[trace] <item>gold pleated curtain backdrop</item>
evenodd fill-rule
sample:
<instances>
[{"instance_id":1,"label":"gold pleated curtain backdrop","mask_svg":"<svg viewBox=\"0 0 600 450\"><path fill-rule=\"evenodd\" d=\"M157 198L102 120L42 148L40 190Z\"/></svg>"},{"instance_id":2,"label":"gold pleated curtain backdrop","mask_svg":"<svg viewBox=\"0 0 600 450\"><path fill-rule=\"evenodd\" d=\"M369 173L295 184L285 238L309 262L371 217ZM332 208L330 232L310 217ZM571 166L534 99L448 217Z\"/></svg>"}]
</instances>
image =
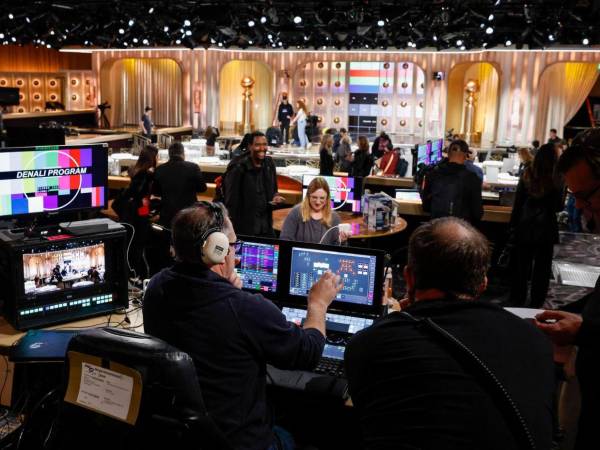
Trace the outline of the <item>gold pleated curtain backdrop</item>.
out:
<instances>
[{"instance_id":1,"label":"gold pleated curtain backdrop","mask_svg":"<svg viewBox=\"0 0 600 450\"><path fill-rule=\"evenodd\" d=\"M108 101L113 107L108 111L110 123L114 128L126 125L138 125L146 106L152 107L152 120L158 126L176 127L182 125L182 75L180 66L173 59L161 58L126 58L107 63L102 67L101 74L102 101Z\"/></svg>"},{"instance_id":2,"label":"gold pleated curtain backdrop","mask_svg":"<svg viewBox=\"0 0 600 450\"><path fill-rule=\"evenodd\" d=\"M253 128L265 132L272 122L273 75L271 69L264 63L257 61L247 61L235 60L224 65L220 72L219 87L219 124L207 124L219 126L222 131L234 131L237 125L241 124L243 113L243 89L239 83L246 75L256 80L252 90L253 96Z\"/></svg>"},{"instance_id":3,"label":"gold pleated curtain backdrop","mask_svg":"<svg viewBox=\"0 0 600 450\"><path fill-rule=\"evenodd\" d=\"M593 63L557 63L550 66L542 73L539 91L540 101L537 114L535 137L543 143L547 142L550 128L556 128L562 138L562 130L578 111L588 96L598 78L597 64Z\"/></svg>"}]
</instances>

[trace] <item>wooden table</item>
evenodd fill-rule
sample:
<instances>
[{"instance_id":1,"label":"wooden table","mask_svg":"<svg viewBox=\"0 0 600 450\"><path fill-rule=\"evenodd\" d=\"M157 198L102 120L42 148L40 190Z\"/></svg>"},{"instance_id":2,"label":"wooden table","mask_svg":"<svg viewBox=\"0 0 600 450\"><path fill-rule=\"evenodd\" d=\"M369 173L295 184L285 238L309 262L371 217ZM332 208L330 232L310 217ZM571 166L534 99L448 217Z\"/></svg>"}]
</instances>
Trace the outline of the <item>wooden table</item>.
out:
<instances>
[{"instance_id":1,"label":"wooden table","mask_svg":"<svg viewBox=\"0 0 600 450\"><path fill-rule=\"evenodd\" d=\"M483 222L503 223L509 223L512 211L512 207L495 205L484 205L483 207L484 213L482 219ZM396 200L398 207L398 213L402 215L427 216L430 214L423 210L421 200L415 200Z\"/></svg>"},{"instance_id":2,"label":"wooden table","mask_svg":"<svg viewBox=\"0 0 600 450\"><path fill-rule=\"evenodd\" d=\"M406 221L400 217L398 217L395 224L391 226L389 230L381 231L376 231L368 230L363 221L363 215L356 215L350 212L338 212L342 223L350 224L352 227L352 234L348 239L365 239L376 238L394 235L404 230L407 225ZM281 231L285 219L291 210L293 208L284 208L273 211L273 226L276 231Z\"/></svg>"}]
</instances>

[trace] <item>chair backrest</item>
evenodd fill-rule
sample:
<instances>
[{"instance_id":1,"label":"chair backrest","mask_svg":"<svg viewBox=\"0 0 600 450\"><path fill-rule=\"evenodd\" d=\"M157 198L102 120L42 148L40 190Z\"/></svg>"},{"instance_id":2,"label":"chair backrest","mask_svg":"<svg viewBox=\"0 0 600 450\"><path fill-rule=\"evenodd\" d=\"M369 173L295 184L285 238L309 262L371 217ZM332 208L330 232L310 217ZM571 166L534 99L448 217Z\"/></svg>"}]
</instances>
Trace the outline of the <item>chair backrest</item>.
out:
<instances>
[{"instance_id":1,"label":"chair backrest","mask_svg":"<svg viewBox=\"0 0 600 450\"><path fill-rule=\"evenodd\" d=\"M230 449L224 436L216 427L206 411L193 362L189 356L161 340L141 333L113 328L102 328L83 333L74 337L68 347L63 390L64 398L59 413L52 447L66 450L80 448L107 449L145 449L149 448L206 449Z\"/></svg>"}]
</instances>

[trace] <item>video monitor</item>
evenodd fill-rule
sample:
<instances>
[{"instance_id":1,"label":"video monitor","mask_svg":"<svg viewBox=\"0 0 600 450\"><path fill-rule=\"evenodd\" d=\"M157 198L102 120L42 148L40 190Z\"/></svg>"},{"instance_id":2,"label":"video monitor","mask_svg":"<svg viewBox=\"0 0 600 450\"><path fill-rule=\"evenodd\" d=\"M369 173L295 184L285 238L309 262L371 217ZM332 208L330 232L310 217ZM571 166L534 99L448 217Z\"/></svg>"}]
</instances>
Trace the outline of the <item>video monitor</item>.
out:
<instances>
[{"instance_id":1,"label":"video monitor","mask_svg":"<svg viewBox=\"0 0 600 450\"><path fill-rule=\"evenodd\" d=\"M345 211L357 213L361 212L362 178L330 176L322 176L328 184L332 201L332 209L339 211ZM318 176L315 175L303 175L303 199L307 194L307 189L311 181Z\"/></svg>"},{"instance_id":2,"label":"video monitor","mask_svg":"<svg viewBox=\"0 0 600 450\"><path fill-rule=\"evenodd\" d=\"M274 293L277 291L277 284L279 257L279 244L246 241L242 241L236 248L236 270L243 283L243 288L247 290Z\"/></svg>"},{"instance_id":3,"label":"video monitor","mask_svg":"<svg viewBox=\"0 0 600 450\"><path fill-rule=\"evenodd\" d=\"M426 165L430 165L431 163L431 144L429 143L427 144L419 144L417 147L417 165L423 164Z\"/></svg>"},{"instance_id":4,"label":"video monitor","mask_svg":"<svg viewBox=\"0 0 600 450\"><path fill-rule=\"evenodd\" d=\"M47 213L56 213L106 207L108 192L108 161L106 144L98 145L60 146L17 148L5 148L0 151L0 217Z\"/></svg>"},{"instance_id":5,"label":"video monitor","mask_svg":"<svg viewBox=\"0 0 600 450\"><path fill-rule=\"evenodd\" d=\"M430 160L431 164L435 164L439 162L443 159L443 153L442 155L444 140L442 139L436 139L431 142L431 153Z\"/></svg>"},{"instance_id":6,"label":"video monitor","mask_svg":"<svg viewBox=\"0 0 600 450\"><path fill-rule=\"evenodd\" d=\"M23 253L23 271L24 291L26 296L35 296L53 292L94 286L105 282L105 247L103 242L91 245L83 246L73 246L57 250L49 250L37 253Z\"/></svg>"},{"instance_id":7,"label":"video monitor","mask_svg":"<svg viewBox=\"0 0 600 450\"><path fill-rule=\"evenodd\" d=\"M290 295L306 297L311 287L321 276L327 270L339 275L343 283L343 288L338 294L335 300L339 302L369 306L373 305L376 291L376 275L377 257L372 255L338 251L333 251L316 248L294 246L291 250L291 256L289 290Z\"/></svg>"}]
</instances>

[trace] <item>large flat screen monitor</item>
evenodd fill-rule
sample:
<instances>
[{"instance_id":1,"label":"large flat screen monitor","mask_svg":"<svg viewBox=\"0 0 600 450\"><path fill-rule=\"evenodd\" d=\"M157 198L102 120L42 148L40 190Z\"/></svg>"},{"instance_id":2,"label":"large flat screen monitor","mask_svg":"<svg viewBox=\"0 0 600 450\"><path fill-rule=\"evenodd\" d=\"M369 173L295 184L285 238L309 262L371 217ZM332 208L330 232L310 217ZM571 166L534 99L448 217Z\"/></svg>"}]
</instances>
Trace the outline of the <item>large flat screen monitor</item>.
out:
<instances>
[{"instance_id":1,"label":"large flat screen monitor","mask_svg":"<svg viewBox=\"0 0 600 450\"><path fill-rule=\"evenodd\" d=\"M431 143L427 143L425 144L419 144L417 147L417 165L423 164L426 165L430 165L431 163Z\"/></svg>"},{"instance_id":2,"label":"large flat screen monitor","mask_svg":"<svg viewBox=\"0 0 600 450\"><path fill-rule=\"evenodd\" d=\"M436 164L440 162L443 158L442 152L443 150L443 146L444 142L443 139L436 139L431 142L431 153L430 160L431 164Z\"/></svg>"},{"instance_id":3,"label":"large flat screen monitor","mask_svg":"<svg viewBox=\"0 0 600 450\"><path fill-rule=\"evenodd\" d=\"M362 178L330 176L322 176L328 184L332 201L332 209L339 211L345 211L357 213L361 212ZM308 186L313 179L318 176L313 175L303 175L303 199L306 195Z\"/></svg>"},{"instance_id":4,"label":"large flat screen monitor","mask_svg":"<svg viewBox=\"0 0 600 450\"><path fill-rule=\"evenodd\" d=\"M375 255L368 255L342 251L332 251L316 248L307 248L298 246L291 249L290 279L289 286L289 294L296 296L307 296L312 286L321 276L327 270L339 275L343 283L343 287L336 297L336 301L341 302L369 306L373 305L376 291L376 273L377 259Z\"/></svg>"},{"instance_id":5,"label":"large flat screen monitor","mask_svg":"<svg viewBox=\"0 0 600 450\"><path fill-rule=\"evenodd\" d=\"M106 144L93 145L11 148L5 148L0 151L0 217L47 213L57 213L106 207L108 192L108 157Z\"/></svg>"}]
</instances>

